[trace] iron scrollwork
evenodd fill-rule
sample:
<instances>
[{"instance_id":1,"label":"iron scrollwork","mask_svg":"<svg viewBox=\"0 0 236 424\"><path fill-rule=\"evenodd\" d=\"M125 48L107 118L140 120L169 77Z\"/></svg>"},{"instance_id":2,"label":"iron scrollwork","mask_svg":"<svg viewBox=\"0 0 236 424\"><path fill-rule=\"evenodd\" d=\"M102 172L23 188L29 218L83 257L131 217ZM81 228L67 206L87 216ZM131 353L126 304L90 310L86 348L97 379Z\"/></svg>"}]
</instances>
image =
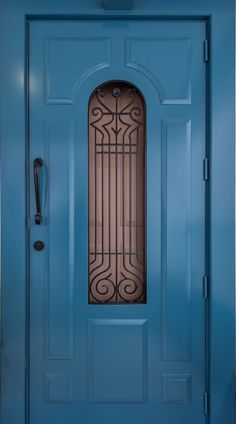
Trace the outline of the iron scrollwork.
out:
<instances>
[{"instance_id":1,"label":"iron scrollwork","mask_svg":"<svg viewBox=\"0 0 236 424\"><path fill-rule=\"evenodd\" d=\"M135 87L127 83L116 83L112 82L98 88L91 96L89 110L89 303L145 303L146 299L145 264L145 131L144 119L145 109L142 96Z\"/></svg>"}]
</instances>

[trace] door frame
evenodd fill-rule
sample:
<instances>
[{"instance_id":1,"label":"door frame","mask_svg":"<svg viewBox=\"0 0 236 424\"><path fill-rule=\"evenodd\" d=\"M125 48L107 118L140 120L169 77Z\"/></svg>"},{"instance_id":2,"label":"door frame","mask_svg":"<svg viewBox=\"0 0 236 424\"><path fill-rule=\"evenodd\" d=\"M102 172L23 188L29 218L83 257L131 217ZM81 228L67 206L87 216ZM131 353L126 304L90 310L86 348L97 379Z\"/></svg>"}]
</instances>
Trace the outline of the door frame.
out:
<instances>
[{"instance_id":1,"label":"door frame","mask_svg":"<svg viewBox=\"0 0 236 424\"><path fill-rule=\"evenodd\" d=\"M210 293L206 303L207 335L208 340L206 352L208 359L207 385L206 390L210 392L210 413L206 418L206 423L213 424L234 423L235 417L235 301L234 276L235 272L234 239L234 86L234 0L202 0L188 4L183 0L177 6L175 0L161 0L137 0L138 9L130 11L111 11L103 9L102 1L94 0L79 0L77 5L67 0L49 0L45 6L40 0L22 0L20 6L18 0L0 0L1 24L0 28L1 84L0 132L1 140L1 277L1 407L0 418L2 424L29 424L27 399L26 394L28 387L27 363L29 359L27 346L28 334L29 309L26 304L29 299L29 282L26 277L29 266L28 223L26 218L28 207L26 199L28 190L27 180L28 130L27 37L29 21L39 19L201 19L206 21L207 32L206 36L210 41L210 60L207 65L207 94L206 107L208 111L207 128L207 151L210 161L210 177L207 183L206 198L207 205L206 226L208 234L206 272L210 280Z\"/></svg>"}]
</instances>

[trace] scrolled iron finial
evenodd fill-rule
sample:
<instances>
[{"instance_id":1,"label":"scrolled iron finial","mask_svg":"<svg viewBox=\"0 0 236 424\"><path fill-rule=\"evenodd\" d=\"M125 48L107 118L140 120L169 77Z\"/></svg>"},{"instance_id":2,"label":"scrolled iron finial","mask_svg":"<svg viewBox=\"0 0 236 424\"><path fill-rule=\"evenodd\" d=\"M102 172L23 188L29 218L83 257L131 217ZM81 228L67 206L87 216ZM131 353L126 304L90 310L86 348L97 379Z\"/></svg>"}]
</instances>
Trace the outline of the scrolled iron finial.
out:
<instances>
[{"instance_id":1,"label":"scrolled iron finial","mask_svg":"<svg viewBox=\"0 0 236 424\"><path fill-rule=\"evenodd\" d=\"M115 97L119 97L121 95L121 91L120 88L114 88L112 92L112 95Z\"/></svg>"}]
</instances>

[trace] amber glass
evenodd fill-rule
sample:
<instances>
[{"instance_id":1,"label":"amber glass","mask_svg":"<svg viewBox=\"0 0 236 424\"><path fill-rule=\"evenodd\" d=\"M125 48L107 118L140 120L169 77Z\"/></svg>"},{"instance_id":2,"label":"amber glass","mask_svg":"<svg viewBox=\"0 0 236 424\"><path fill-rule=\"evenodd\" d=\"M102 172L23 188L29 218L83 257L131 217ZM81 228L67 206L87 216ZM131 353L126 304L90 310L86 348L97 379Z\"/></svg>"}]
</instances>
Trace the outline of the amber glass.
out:
<instances>
[{"instance_id":1,"label":"amber glass","mask_svg":"<svg viewBox=\"0 0 236 424\"><path fill-rule=\"evenodd\" d=\"M142 95L134 86L123 82L111 82L99 87L91 96L89 106L89 303L145 303L146 299L145 266L145 107Z\"/></svg>"}]
</instances>

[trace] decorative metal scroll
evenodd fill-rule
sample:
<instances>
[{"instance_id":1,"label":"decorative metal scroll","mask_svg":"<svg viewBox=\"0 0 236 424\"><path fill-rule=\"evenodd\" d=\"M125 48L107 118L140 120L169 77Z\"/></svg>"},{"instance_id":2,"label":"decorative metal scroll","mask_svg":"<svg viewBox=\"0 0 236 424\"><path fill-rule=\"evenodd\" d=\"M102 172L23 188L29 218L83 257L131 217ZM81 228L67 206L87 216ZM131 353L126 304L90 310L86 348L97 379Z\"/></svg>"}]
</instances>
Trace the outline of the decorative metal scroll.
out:
<instances>
[{"instance_id":1,"label":"decorative metal scroll","mask_svg":"<svg viewBox=\"0 0 236 424\"><path fill-rule=\"evenodd\" d=\"M145 264L145 126L144 122L145 108L142 96L134 86L123 82L112 82L99 87L91 96L89 108L89 303L145 303L146 299Z\"/></svg>"}]
</instances>

